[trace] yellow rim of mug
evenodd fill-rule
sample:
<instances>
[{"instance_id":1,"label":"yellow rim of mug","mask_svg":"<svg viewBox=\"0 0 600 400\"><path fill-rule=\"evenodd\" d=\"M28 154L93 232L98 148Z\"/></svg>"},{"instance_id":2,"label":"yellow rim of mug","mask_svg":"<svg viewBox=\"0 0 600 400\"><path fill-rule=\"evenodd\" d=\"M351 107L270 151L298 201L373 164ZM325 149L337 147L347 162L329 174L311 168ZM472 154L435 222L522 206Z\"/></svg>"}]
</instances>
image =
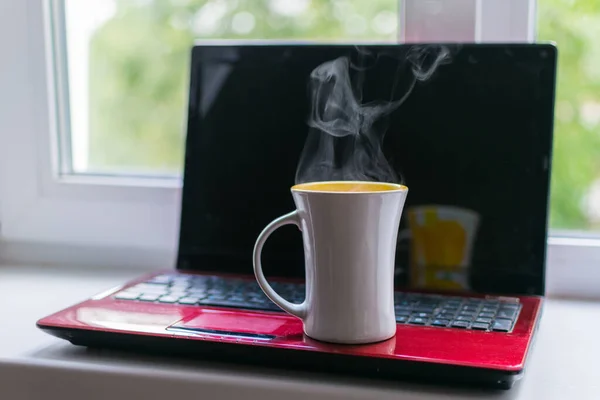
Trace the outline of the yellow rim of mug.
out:
<instances>
[{"instance_id":1,"label":"yellow rim of mug","mask_svg":"<svg viewBox=\"0 0 600 400\"><path fill-rule=\"evenodd\" d=\"M315 193L344 194L348 194L352 193L353 195L362 194L387 193L394 193L408 190L407 186L400 184L387 182L367 181L315 181L313 182L307 182L295 185L291 187L292 191L307 193ZM389 188L385 190L374 190L370 191L368 190L353 192L330 190L319 190L317 186L335 185L337 184L347 185L352 184L358 184L368 186L385 186Z\"/></svg>"}]
</instances>

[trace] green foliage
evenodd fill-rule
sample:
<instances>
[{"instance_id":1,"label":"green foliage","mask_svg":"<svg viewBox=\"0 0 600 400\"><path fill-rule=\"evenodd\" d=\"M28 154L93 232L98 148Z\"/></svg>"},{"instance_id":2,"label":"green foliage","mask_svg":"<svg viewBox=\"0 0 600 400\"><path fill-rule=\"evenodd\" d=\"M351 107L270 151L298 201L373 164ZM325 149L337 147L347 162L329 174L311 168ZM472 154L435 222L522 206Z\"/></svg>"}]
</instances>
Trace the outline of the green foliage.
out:
<instances>
[{"instance_id":1,"label":"green foliage","mask_svg":"<svg viewBox=\"0 0 600 400\"><path fill-rule=\"evenodd\" d=\"M118 0L116 14L94 34L90 46L90 170L103 172L122 171L137 173L178 173L182 167L189 59L189 51L194 40L215 38L276 39L367 39L394 40L395 32L380 35L373 30L371 20L382 11L396 14L397 0L372 0L368 2L336 2L325 0L314 0L296 15L279 14L270 8L270 2L262 0L148 0L144 1ZM248 15L254 18L253 30L245 31L240 21L248 23ZM300 4L304 1L294 0Z\"/></svg>"},{"instance_id":2,"label":"green foliage","mask_svg":"<svg viewBox=\"0 0 600 400\"><path fill-rule=\"evenodd\" d=\"M540 40L550 40L556 43L559 54L556 107L550 225L554 228L569 229L581 229L600 228L591 224L584 212L583 203L586 193L593 181L600 178L600 98L600 71L597 67L600 63L600 46L597 40L600 35L600 2L590 0L582 1L556 0L540 0L538 11L538 36Z\"/></svg>"},{"instance_id":3,"label":"green foliage","mask_svg":"<svg viewBox=\"0 0 600 400\"><path fill-rule=\"evenodd\" d=\"M395 40L396 31L381 32L380 27L397 13L397 0L344 1L334 0L283 0L279 3L299 5L297 11L278 8L275 2L264 0L118 0L116 14L94 33L90 48L90 170L102 172L162 173L175 174L181 170L185 129L189 52L194 40L216 38L343 40ZM600 34L600 0L538 0L538 39L556 41L559 51L559 63L551 203L551 227L585 229L593 227L581 207L587 190L595 179L600 179L600 94L600 45L596 42Z\"/></svg>"}]
</instances>

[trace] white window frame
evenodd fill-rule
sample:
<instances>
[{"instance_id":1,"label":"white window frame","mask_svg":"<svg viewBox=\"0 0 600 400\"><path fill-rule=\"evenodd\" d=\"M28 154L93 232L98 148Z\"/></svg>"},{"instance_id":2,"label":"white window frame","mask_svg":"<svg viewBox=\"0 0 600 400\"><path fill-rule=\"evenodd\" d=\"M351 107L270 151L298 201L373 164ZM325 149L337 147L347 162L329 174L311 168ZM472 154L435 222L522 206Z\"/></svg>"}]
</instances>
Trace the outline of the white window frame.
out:
<instances>
[{"instance_id":1,"label":"white window frame","mask_svg":"<svg viewBox=\"0 0 600 400\"><path fill-rule=\"evenodd\" d=\"M34 263L73 264L83 266L133 266L145 269L172 268L176 254L178 236L181 184L177 179L140 179L61 175L56 154L58 149L57 130L62 128L57 116L63 103L54 87L62 84L60 74L55 74L52 36L55 32L48 22L55 9L49 0L6 0L0 3L0 48L3 52L0 67L0 259L13 262ZM445 41L530 42L535 39L535 0L401 0L399 41ZM600 297L600 238L574 236L567 234L549 237L547 259L547 288L549 294Z\"/></svg>"}]
</instances>

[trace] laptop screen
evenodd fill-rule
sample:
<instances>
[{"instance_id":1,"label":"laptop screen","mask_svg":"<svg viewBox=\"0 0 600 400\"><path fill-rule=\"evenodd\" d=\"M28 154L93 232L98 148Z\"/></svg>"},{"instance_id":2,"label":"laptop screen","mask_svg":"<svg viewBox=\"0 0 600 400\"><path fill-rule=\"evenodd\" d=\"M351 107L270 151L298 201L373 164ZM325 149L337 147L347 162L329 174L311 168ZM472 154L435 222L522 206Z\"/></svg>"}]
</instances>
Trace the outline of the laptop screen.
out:
<instances>
[{"instance_id":1,"label":"laptop screen","mask_svg":"<svg viewBox=\"0 0 600 400\"><path fill-rule=\"evenodd\" d=\"M315 104L315 84L321 84L331 95L331 82L347 82L351 90L341 94L353 97L361 110L370 105L386 108L363 134L380 139L385 174L366 172L365 179L398 181L409 187L398 237L395 279L397 287L458 290L492 293L543 294L556 61L555 47L543 44L383 45L350 46L346 45L271 44L229 45L196 45L192 54L188 128L182 204L178 268L239 274L252 274L252 252L257 236L271 220L295 209L289 188L297 182L334 178L348 152L358 151L338 137L331 170L314 174L318 167L310 163L311 156L320 152L318 136L325 133L314 127L315 112L328 105ZM267 277L304 277L302 235L294 225L282 227L268 239L263 252L263 267Z\"/></svg>"}]
</instances>

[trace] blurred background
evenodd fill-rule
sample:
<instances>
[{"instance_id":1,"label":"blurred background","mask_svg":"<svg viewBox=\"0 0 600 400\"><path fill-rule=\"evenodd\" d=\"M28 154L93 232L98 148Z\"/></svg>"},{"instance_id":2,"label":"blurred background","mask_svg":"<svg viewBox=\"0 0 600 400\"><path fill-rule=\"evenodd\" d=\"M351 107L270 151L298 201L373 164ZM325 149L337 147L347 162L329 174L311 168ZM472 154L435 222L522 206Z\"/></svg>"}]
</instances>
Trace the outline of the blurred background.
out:
<instances>
[{"instance_id":1,"label":"blurred background","mask_svg":"<svg viewBox=\"0 0 600 400\"><path fill-rule=\"evenodd\" d=\"M344 0L65 0L64 33L69 82L70 124L67 139L71 173L113 174L178 177L182 169L185 131L189 53L193 40L222 38L233 39L279 39L396 42L398 35L398 0L348 1ZM537 41L555 41L559 50L558 83L555 114L555 134L550 225L557 230L600 231L600 41L600 0L537 0Z\"/></svg>"}]
</instances>

